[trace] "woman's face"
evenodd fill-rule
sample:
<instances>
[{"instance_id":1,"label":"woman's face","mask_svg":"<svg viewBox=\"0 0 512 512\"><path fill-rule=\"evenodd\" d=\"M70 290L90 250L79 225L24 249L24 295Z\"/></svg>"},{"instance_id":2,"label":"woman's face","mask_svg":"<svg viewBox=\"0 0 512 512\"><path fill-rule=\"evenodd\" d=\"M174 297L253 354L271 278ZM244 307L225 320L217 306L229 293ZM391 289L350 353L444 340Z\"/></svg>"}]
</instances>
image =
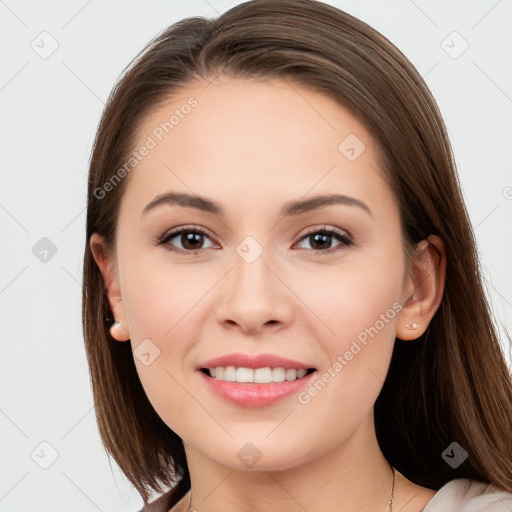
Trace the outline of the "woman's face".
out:
<instances>
[{"instance_id":1,"label":"woman's face","mask_svg":"<svg viewBox=\"0 0 512 512\"><path fill-rule=\"evenodd\" d=\"M194 83L152 112L141 124L134 150L138 155L122 199L118 223L115 270L111 291L118 286L122 300L112 309L128 331L138 374L148 397L161 419L184 440L187 447L217 463L234 468L283 469L298 465L340 447L358 433L364 436L373 428L373 406L386 376L396 335L398 314L408 295L398 210L391 191L379 173L375 143L363 126L348 111L324 95L284 81L255 82L227 79L210 83ZM171 194L191 195L195 199L173 201ZM217 369L215 378L206 374L208 367ZM326 196L345 200L324 202ZM316 369L302 377L300 370ZM168 233L182 227L183 234Z\"/></svg>"}]
</instances>

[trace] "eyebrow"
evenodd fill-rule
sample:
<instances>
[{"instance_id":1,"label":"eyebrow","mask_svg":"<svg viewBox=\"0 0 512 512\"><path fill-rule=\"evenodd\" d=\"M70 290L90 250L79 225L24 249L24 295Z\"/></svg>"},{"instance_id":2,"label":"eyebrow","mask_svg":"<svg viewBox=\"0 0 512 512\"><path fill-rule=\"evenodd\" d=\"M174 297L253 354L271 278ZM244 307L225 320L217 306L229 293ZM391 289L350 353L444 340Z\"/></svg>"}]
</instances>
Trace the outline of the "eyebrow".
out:
<instances>
[{"instance_id":1,"label":"eyebrow","mask_svg":"<svg viewBox=\"0 0 512 512\"><path fill-rule=\"evenodd\" d=\"M358 207L372 215L370 208L361 200L349 196L338 194L325 194L323 195L317 195L304 200L295 200L285 203L281 210L281 215L284 217L299 215L325 206L340 204ZM156 196L152 201L145 206L142 215L159 206L166 205L175 205L197 209L201 211L219 216L225 216L225 209L218 203L208 198L196 195L185 193L169 192L164 194Z\"/></svg>"}]
</instances>

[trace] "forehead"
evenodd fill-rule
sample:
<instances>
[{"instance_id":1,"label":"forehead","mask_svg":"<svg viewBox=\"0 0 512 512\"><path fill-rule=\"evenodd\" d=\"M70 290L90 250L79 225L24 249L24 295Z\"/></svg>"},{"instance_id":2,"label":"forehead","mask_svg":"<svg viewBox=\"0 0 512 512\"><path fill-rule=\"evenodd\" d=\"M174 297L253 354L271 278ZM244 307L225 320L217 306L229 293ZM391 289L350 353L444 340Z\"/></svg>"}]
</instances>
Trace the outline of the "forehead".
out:
<instances>
[{"instance_id":1,"label":"forehead","mask_svg":"<svg viewBox=\"0 0 512 512\"><path fill-rule=\"evenodd\" d=\"M303 196L310 190L315 193L330 192L334 188L341 193L349 190L354 195L365 195L370 202L372 194L389 195L378 169L378 150L373 139L364 126L346 109L330 97L294 83L279 79L260 81L222 78L209 82L195 81L184 87L153 109L142 121L137 131L135 150L145 146L151 146L130 175L131 184L128 188L147 199L170 188L212 196L211 189L223 194L220 200L236 197L242 201L241 191L251 192L254 198L263 192L267 196L273 193L295 197Z\"/></svg>"},{"instance_id":2,"label":"forehead","mask_svg":"<svg viewBox=\"0 0 512 512\"><path fill-rule=\"evenodd\" d=\"M277 152L285 147L298 150L305 146L318 146L319 138L323 139L324 145L337 150L342 137L354 132L366 145L372 145L371 137L364 126L341 105L329 96L289 81L280 79L257 81L238 79L218 78L211 82L195 81L180 89L164 100L145 117L140 124L137 137L139 141L151 133L158 142L175 141L182 149L190 150L209 145L215 147L218 142L226 143L229 138L234 143L223 145L222 152L240 156L244 160L255 154L262 145ZM294 154L287 154L290 159Z\"/></svg>"}]
</instances>

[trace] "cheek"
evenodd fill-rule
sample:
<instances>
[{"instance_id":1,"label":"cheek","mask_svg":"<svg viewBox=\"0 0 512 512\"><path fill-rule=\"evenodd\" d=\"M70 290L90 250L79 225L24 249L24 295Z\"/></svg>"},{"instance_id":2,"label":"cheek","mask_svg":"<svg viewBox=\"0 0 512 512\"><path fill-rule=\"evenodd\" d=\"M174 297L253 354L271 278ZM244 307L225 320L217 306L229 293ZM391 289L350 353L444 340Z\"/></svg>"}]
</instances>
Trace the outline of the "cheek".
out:
<instances>
[{"instance_id":1,"label":"cheek","mask_svg":"<svg viewBox=\"0 0 512 512\"><path fill-rule=\"evenodd\" d=\"M324 339L332 346L329 352L337 352L348 346L352 340L358 338L364 342L365 336L369 337L368 331L372 331L372 337L376 336L374 326L378 331L378 337L394 337L394 325L402 284L402 268L398 260L394 265L385 264L383 260L354 259L336 267L322 265L312 273L302 273L300 280L300 296L311 312L308 317L316 320L326 335Z\"/></svg>"},{"instance_id":2,"label":"cheek","mask_svg":"<svg viewBox=\"0 0 512 512\"><path fill-rule=\"evenodd\" d=\"M144 338L153 338L167 345L170 340L179 332L186 328L189 332L197 325L189 319L194 317L195 306L200 300L215 284L215 277L205 270L200 276L193 266L173 265L166 261L165 255L143 255L133 255L124 270L122 285L123 304L128 321L132 341L136 343Z\"/></svg>"},{"instance_id":3,"label":"cheek","mask_svg":"<svg viewBox=\"0 0 512 512\"><path fill-rule=\"evenodd\" d=\"M186 375L189 351L199 337L200 322L194 320L194 315L200 307L197 303L207 290L208 283L197 285L203 281L178 268L171 268L165 265L158 266L147 258L130 258L130 268L126 269L123 293L123 301L130 330L130 336L136 369L148 400L162 420L174 430L182 435L184 427L180 427L182 419L176 417L176 411L190 408L190 396L183 387L187 388Z\"/></svg>"},{"instance_id":4,"label":"cheek","mask_svg":"<svg viewBox=\"0 0 512 512\"><path fill-rule=\"evenodd\" d=\"M388 278L379 280L368 273L360 276L351 275L346 284L346 293L340 301L341 308L338 312L338 319L336 325L340 340L346 348L348 341L357 340L363 344L370 339L381 339L383 342L391 336L394 340L394 319L397 311L392 306L397 304L399 286Z\"/></svg>"},{"instance_id":5,"label":"cheek","mask_svg":"<svg viewBox=\"0 0 512 512\"><path fill-rule=\"evenodd\" d=\"M318 377L324 376L326 384L316 386L323 391L319 397L313 389L311 397L319 408L324 410L326 417L341 403L345 404L344 412L340 413L344 418L348 408L353 416L357 417L372 406L380 390L386 375L394 345L396 317L401 308L399 301L402 284L402 261L392 253L387 259L381 250L379 260L373 255L358 259L357 264L350 265L348 261L334 273L332 268L318 269L314 277L307 277L310 284L316 283L316 293L311 293L304 300L329 329L326 335L318 339L328 357L326 364ZM331 415L333 421L339 421L335 416ZM304 402L308 402L308 396L304 396Z\"/></svg>"}]
</instances>

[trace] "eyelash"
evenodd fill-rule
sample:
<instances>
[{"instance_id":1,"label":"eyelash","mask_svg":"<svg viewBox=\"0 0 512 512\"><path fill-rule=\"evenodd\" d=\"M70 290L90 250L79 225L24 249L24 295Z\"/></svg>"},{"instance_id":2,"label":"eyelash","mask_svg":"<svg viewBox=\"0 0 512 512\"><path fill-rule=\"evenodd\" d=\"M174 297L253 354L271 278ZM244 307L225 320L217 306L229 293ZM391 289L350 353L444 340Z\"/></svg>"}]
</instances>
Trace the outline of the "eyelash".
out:
<instances>
[{"instance_id":1,"label":"eyelash","mask_svg":"<svg viewBox=\"0 0 512 512\"><path fill-rule=\"evenodd\" d=\"M170 251L182 254L195 254L206 249L188 250L183 250L171 246L168 242L179 235L188 233L200 234L211 239L207 232L199 227L195 226L189 227L185 226L168 231L158 239L156 245L160 246L161 245L167 244L166 248ZM345 234L341 231L335 228L330 228L322 227L309 231L300 238L299 242L315 234L328 235L334 235L341 243L330 249L326 250L305 249L311 251L312 251L316 254L330 254L344 247L349 247L354 244L350 237Z\"/></svg>"}]
</instances>

